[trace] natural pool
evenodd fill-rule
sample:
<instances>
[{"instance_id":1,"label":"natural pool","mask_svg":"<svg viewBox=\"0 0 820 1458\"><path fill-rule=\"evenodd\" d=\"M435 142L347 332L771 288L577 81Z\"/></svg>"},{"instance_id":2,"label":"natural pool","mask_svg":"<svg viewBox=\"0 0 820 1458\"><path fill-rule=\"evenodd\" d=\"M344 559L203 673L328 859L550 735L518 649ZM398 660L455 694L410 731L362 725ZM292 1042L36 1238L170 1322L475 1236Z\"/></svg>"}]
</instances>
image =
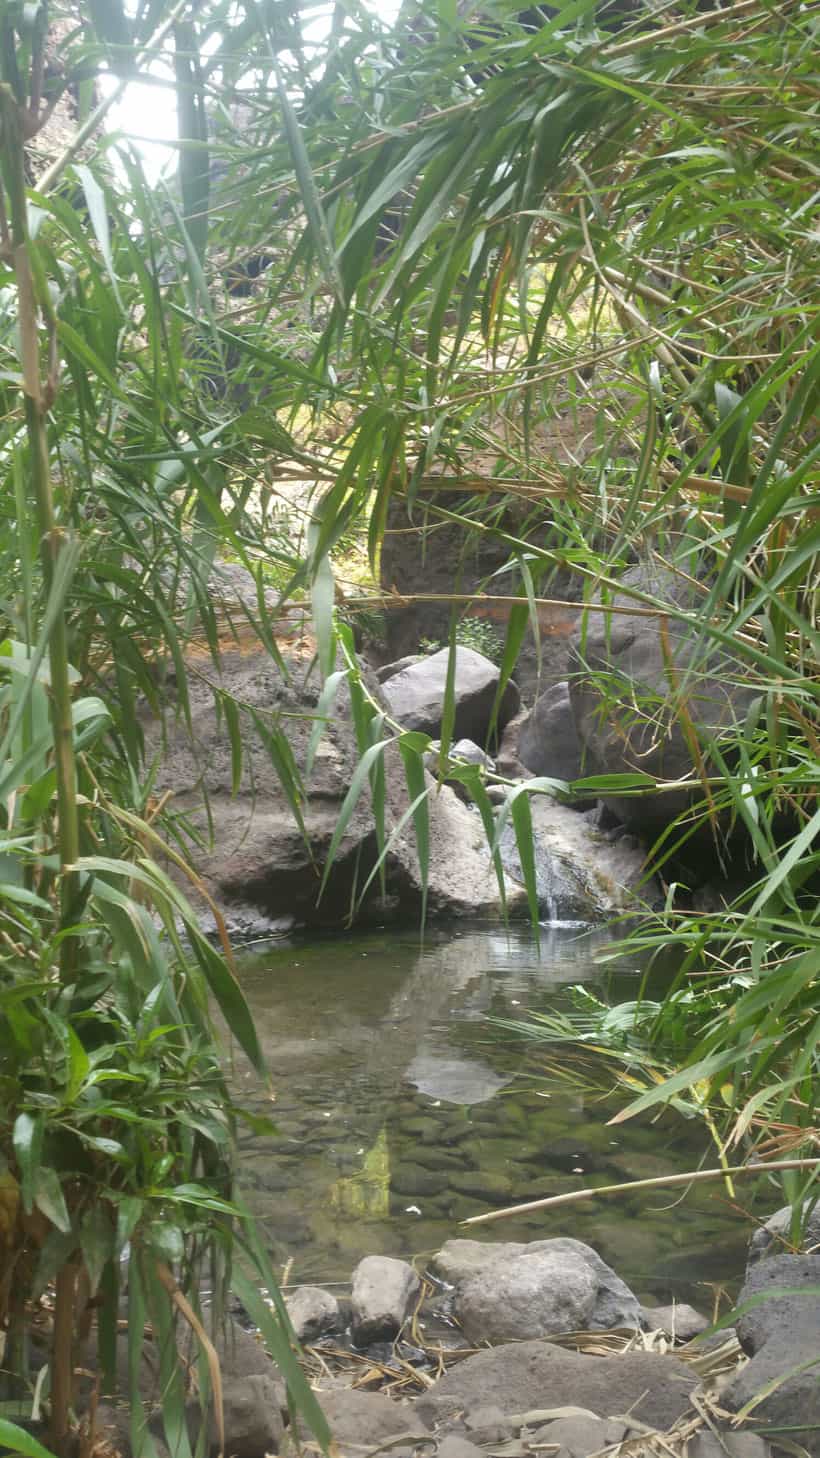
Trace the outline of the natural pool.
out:
<instances>
[{"instance_id":1,"label":"natural pool","mask_svg":"<svg viewBox=\"0 0 820 1458\"><path fill-rule=\"evenodd\" d=\"M277 1135L241 1137L240 1180L281 1270L290 1261L289 1281L320 1284L346 1280L361 1255L381 1253L407 1257L433 1251L452 1235L508 1240L570 1235L592 1244L644 1300L686 1300L710 1310L713 1286L733 1282L742 1271L750 1225L731 1204L721 1182L693 1188L608 1197L468 1229L458 1221L483 1210L593 1184L605 1184L695 1168L709 1146L704 1128L671 1112L611 1128L606 1121L626 1099L543 1069L544 1061L572 1055L533 1046L487 1024L488 1014L508 1018L567 1006L570 983L603 984L602 970L592 960L602 934L545 927L539 952L529 930L463 930L428 934L422 948L416 933L391 931L280 943L245 955L242 978L273 1077L274 1104L253 1073L236 1069L240 1100L276 1119ZM623 1000L636 996L640 972L626 962L607 974L608 996Z\"/></svg>"}]
</instances>

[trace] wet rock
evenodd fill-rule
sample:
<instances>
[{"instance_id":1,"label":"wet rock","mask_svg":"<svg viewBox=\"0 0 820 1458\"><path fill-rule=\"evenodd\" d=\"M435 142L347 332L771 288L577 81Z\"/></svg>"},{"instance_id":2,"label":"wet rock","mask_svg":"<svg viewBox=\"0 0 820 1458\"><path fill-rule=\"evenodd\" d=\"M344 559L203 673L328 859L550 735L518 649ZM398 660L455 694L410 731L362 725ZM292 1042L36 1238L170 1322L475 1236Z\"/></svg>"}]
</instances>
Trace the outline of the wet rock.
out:
<instances>
[{"instance_id":1,"label":"wet rock","mask_svg":"<svg viewBox=\"0 0 820 1458\"><path fill-rule=\"evenodd\" d=\"M721 1393L721 1406L735 1413L772 1382L779 1385L754 1408L755 1425L764 1435L767 1427L789 1426L788 1438L803 1445L814 1458L820 1455L820 1293L820 1257L780 1255L761 1260L750 1269L738 1300L737 1334L743 1348L753 1359L735 1374ZM745 1302L758 1295L768 1297L746 1312L741 1312ZM798 1294L779 1295L782 1290Z\"/></svg>"},{"instance_id":2,"label":"wet rock","mask_svg":"<svg viewBox=\"0 0 820 1458\"><path fill-rule=\"evenodd\" d=\"M640 1327L641 1309L636 1297L592 1247L571 1238L560 1238L526 1243L510 1242L490 1243L459 1239L448 1241L430 1262L433 1273L457 1288L457 1300L467 1286L480 1277L483 1283L482 1307L489 1302L494 1280L502 1273L512 1271L518 1262L527 1261L520 1283L516 1280L510 1289L516 1292L515 1309L520 1305L523 1286L531 1283L533 1290L543 1291L544 1311L548 1312L550 1300L555 1299L560 1278L557 1266L536 1266L531 1264L533 1256L546 1256L553 1262L564 1262L568 1280L581 1302L581 1286L577 1273L579 1261L590 1271L592 1283L592 1301L584 1320L590 1329L610 1329L617 1326ZM568 1329L552 1326L552 1333Z\"/></svg>"},{"instance_id":3,"label":"wet rock","mask_svg":"<svg viewBox=\"0 0 820 1458\"><path fill-rule=\"evenodd\" d=\"M385 1256L369 1256L360 1261L353 1274L351 1303L353 1338L360 1346L381 1339L389 1339L397 1335L409 1313L420 1288L419 1278L413 1268L406 1262Z\"/></svg>"},{"instance_id":4,"label":"wet rock","mask_svg":"<svg viewBox=\"0 0 820 1458\"><path fill-rule=\"evenodd\" d=\"M750 1241L748 1261L749 1267L765 1256L790 1253L792 1249L791 1233L792 1217L792 1206L785 1206L773 1214L763 1225L755 1231ZM803 1235L798 1249L799 1253L820 1253L820 1202L810 1212L807 1206L803 1221Z\"/></svg>"},{"instance_id":5,"label":"wet rock","mask_svg":"<svg viewBox=\"0 0 820 1458\"><path fill-rule=\"evenodd\" d=\"M403 1120L400 1127L400 1132L404 1135L408 1135L412 1138L424 1141L435 1140L439 1133L439 1124L435 1118L421 1115L417 1115Z\"/></svg>"},{"instance_id":6,"label":"wet rock","mask_svg":"<svg viewBox=\"0 0 820 1458\"><path fill-rule=\"evenodd\" d=\"M503 1174L479 1169L475 1171L454 1171L449 1178L449 1187L459 1192L479 1199L484 1198L491 1202L512 1198L512 1183L510 1178Z\"/></svg>"},{"instance_id":7,"label":"wet rock","mask_svg":"<svg viewBox=\"0 0 820 1458\"><path fill-rule=\"evenodd\" d=\"M415 1163L425 1169L435 1171L449 1171L461 1169L464 1165L458 1155L445 1150L420 1148L414 1151Z\"/></svg>"},{"instance_id":8,"label":"wet rock","mask_svg":"<svg viewBox=\"0 0 820 1458\"><path fill-rule=\"evenodd\" d=\"M551 919L587 921L592 922L604 920L614 913L642 903L654 904L658 896L655 881L644 882L644 852L632 838L625 836L612 845L591 827L585 817L549 796L536 794L531 800L537 890L542 914ZM513 827L508 826L502 838L501 847L502 862L509 875L520 880L522 873Z\"/></svg>"},{"instance_id":9,"label":"wet rock","mask_svg":"<svg viewBox=\"0 0 820 1458\"><path fill-rule=\"evenodd\" d=\"M416 1439L429 1436L429 1431L415 1405L407 1405L378 1394L343 1388L339 1390L325 1392L321 1391L316 1394L334 1438L342 1453L347 1451L348 1445L356 1453L389 1444L395 1439L407 1436L407 1447L389 1447L390 1458L400 1458L411 1453Z\"/></svg>"},{"instance_id":10,"label":"wet rock","mask_svg":"<svg viewBox=\"0 0 820 1458\"><path fill-rule=\"evenodd\" d=\"M303 1286L287 1296L286 1301L287 1310L297 1339L301 1342L312 1342L318 1337L328 1332L338 1330L341 1326L339 1305L333 1294L321 1288L310 1286Z\"/></svg>"},{"instance_id":11,"label":"wet rock","mask_svg":"<svg viewBox=\"0 0 820 1458\"><path fill-rule=\"evenodd\" d=\"M591 1268L581 1259L570 1254L533 1253L523 1255L504 1265L491 1265L458 1287L455 1309L468 1341L474 1344L484 1341L495 1343L558 1334L587 1328L593 1315L597 1287Z\"/></svg>"},{"instance_id":12,"label":"wet rock","mask_svg":"<svg viewBox=\"0 0 820 1458\"><path fill-rule=\"evenodd\" d=\"M392 1172L390 1178L391 1187L396 1193L409 1196L420 1195L436 1195L448 1189L448 1176L440 1171L435 1171L410 1163L396 1167Z\"/></svg>"},{"instance_id":13,"label":"wet rock","mask_svg":"<svg viewBox=\"0 0 820 1458\"><path fill-rule=\"evenodd\" d=\"M417 730L437 736L441 728L448 669L449 649L442 649L388 679L383 685L383 692L392 715L408 730ZM459 646L456 650L454 691L455 705L454 735L456 739L467 738L482 745L486 739L497 688L500 680L500 671L489 659L471 649ZM500 732L518 709L519 698L516 686L511 681L505 689L498 715L498 727Z\"/></svg>"},{"instance_id":14,"label":"wet rock","mask_svg":"<svg viewBox=\"0 0 820 1458\"><path fill-rule=\"evenodd\" d=\"M649 1331L660 1330L671 1339L686 1342L691 1340L709 1327L710 1321L686 1303L673 1303L672 1305L646 1309L645 1316Z\"/></svg>"},{"instance_id":15,"label":"wet rock","mask_svg":"<svg viewBox=\"0 0 820 1458\"><path fill-rule=\"evenodd\" d=\"M432 1389L438 1397L456 1398L467 1408L480 1402L496 1404L509 1413L564 1406L578 1406L606 1419L627 1411L640 1422L661 1428L668 1427L689 1409L688 1395L698 1383L695 1374L675 1357L630 1351L615 1358L595 1357L564 1350L548 1341L539 1339L499 1346L477 1353L454 1366Z\"/></svg>"}]
</instances>

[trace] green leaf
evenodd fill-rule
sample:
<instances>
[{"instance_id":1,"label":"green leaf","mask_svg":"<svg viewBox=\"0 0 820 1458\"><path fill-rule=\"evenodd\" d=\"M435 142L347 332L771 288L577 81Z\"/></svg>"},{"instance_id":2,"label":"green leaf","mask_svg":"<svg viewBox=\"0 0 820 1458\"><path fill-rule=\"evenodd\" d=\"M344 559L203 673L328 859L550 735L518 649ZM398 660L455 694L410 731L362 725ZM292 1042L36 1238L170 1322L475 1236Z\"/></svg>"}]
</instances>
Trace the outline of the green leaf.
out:
<instances>
[{"instance_id":1,"label":"green leaf","mask_svg":"<svg viewBox=\"0 0 820 1458\"><path fill-rule=\"evenodd\" d=\"M111 1260L114 1253L114 1228L108 1207L101 1200L96 1200L84 1214L80 1228L80 1242L89 1282L91 1297L96 1294L106 1264Z\"/></svg>"},{"instance_id":2,"label":"green leaf","mask_svg":"<svg viewBox=\"0 0 820 1458\"><path fill-rule=\"evenodd\" d=\"M114 1247L115 1258L119 1258L137 1226L142 1216L144 1208L144 1201L138 1197L124 1195L117 1201L117 1220Z\"/></svg>"},{"instance_id":3,"label":"green leaf","mask_svg":"<svg viewBox=\"0 0 820 1458\"><path fill-rule=\"evenodd\" d=\"M238 1245L245 1251L251 1275L236 1262L232 1270L231 1285L259 1331L270 1355L280 1369L295 1407L302 1414L325 1454L330 1450L331 1436L326 1419L294 1353L295 1338L270 1260L260 1241L247 1210L242 1210L245 1234L238 1237ZM260 1286L265 1287L274 1307L273 1313L261 1293Z\"/></svg>"},{"instance_id":4,"label":"green leaf","mask_svg":"<svg viewBox=\"0 0 820 1458\"><path fill-rule=\"evenodd\" d=\"M350 675L347 668L330 673L325 680L314 714L314 722L305 758L304 780L309 781L319 745L333 711L338 691L342 683Z\"/></svg>"},{"instance_id":5,"label":"green leaf","mask_svg":"<svg viewBox=\"0 0 820 1458\"><path fill-rule=\"evenodd\" d=\"M271 39L267 37L286 134L307 220L311 239L316 248L328 287L340 305L344 306L344 291L329 230L298 119L281 72Z\"/></svg>"},{"instance_id":6,"label":"green leaf","mask_svg":"<svg viewBox=\"0 0 820 1458\"><path fill-rule=\"evenodd\" d=\"M516 843L527 895L531 921L537 945L539 941L540 911L534 849L534 840L530 800L528 793L511 796L510 812L516 839Z\"/></svg>"},{"instance_id":7,"label":"green leaf","mask_svg":"<svg viewBox=\"0 0 820 1458\"><path fill-rule=\"evenodd\" d=\"M12 1133L13 1148L20 1172L21 1193L24 1209L30 1213L34 1201L35 1181L41 1163L43 1135L43 1116L34 1117L23 1111L16 1118Z\"/></svg>"},{"instance_id":8,"label":"green leaf","mask_svg":"<svg viewBox=\"0 0 820 1458\"><path fill-rule=\"evenodd\" d=\"M335 584L331 565L328 555L323 555L316 564L311 583L311 603L314 626L316 634L320 668L323 679L327 678L334 668L336 648L334 625Z\"/></svg>"},{"instance_id":9,"label":"green leaf","mask_svg":"<svg viewBox=\"0 0 820 1458\"><path fill-rule=\"evenodd\" d=\"M24 1455L24 1458L55 1458L54 1454L24 1429L4 1418L0 1418L0 1445L11 1453Z\"/></svg>"},{"instance_id":10,"label":"green leaf","mask_svg":"<svg viewBox=\"0 0 820 1458\"><path fill-rule=\"evenodd\" d=\"M73 1027L68 1023L66 1031L69 1055L68 1079L65 1091L64 1098L66 1105L71 1105L75 1100L90 1070L90 1062L88 1056Z\"/></svg>"},{"instance_id":11,"label":"green leaf","mask_svg":"<svg viewBox=\"0 0 820 1458\"><path fill-rule=\"evenodd\" d=\"M408 733L400 736L398 743L403 763L408 793L411 803L422 892L421 929L426 925L426 917L430 856L430 835L428 794L423 757L430 744L428 736Z\"/></svg>"},{"instance_id":12,"label":"green leaf","mask_svg":"<svg viewBox=\"0 0 820 1458\"><path fill-rule=\"evenodd\" d=\"M364 787L369 778L371 769L379 757L383 755L391 740L384 740L368 748L360 759L355 769L350 786L341 807L328 851L317 900L320 900L326 887L333 863L351 817Z\"/></svg>"},{"instance_id":13,"label":"green leaf","mask_svg":"<svg viewBox=\"0 0 820 1458\"><path fill-rule=\"evenodd\" d=\"M57 1172L49 1166L41 1166L34 1177L34 1204L60 1232L67 1233L72 1229L71 1221Z\"/></svg>"},{"instance_id":14,"label":"green leaf","mask_svg":"<svg viewBox=\"0 0 820 1458\"><path fill-rule=\"evenodd\" d=\"M108 209L104 191L88 166L75 162L75 170L81 182L91 223L104 260L110 284L121 314L126 312L120 292L112 254ZM107 9L111 0L107 0L100 8ZM125 25L125 18L123 14L122 19Z\"/></svg>"}]
</instances>

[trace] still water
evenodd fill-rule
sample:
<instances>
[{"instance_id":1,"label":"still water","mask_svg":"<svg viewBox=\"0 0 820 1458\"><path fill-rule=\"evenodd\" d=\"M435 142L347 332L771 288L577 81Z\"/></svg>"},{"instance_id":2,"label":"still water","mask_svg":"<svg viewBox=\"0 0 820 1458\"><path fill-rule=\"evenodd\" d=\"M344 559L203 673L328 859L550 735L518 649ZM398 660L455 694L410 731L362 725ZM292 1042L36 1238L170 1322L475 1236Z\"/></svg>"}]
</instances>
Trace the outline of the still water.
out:
<instances>
[{"instance_id":1,"label":"still water","mask_svg":"<svg viewBox=\"0 0 820 1458\"><path fill-rule=\"evenodd\" d=\"M536 1047L487 1023L488 1015L509 1018L571 1006L571 984L603 987L614 1002L636 996L641 972L626 961L606 977L593 959L601 934L545 928L539 952L529 931L469 930L429 935L422 947L413 931L370 933L269 946L244 958L243 981L273 1078L274 1103L255 1075L238 1067L235 1079L242 1102L275 1118L276 1136L243 1135L240 1157L241 1182L280 1268L290 1261L291 1282L344 1282L361 1255L381 1253L408 1258L433 1251L449 1237L467 1235L487 1240L573 1236L593 1245L645 1301L687 1300L709 1310L713 1285L733 1285L742 1270L749 1226L732 1207L721 1183L611 1197L465 1229L458 1222L481 1211L589 1185L601 1185L695 1168L709 1147L702 1124L670 1112L612 1127L606 1121L627 1099L606 1073L583 1071L571 1049Z\"/></svg>"}]
</instances>

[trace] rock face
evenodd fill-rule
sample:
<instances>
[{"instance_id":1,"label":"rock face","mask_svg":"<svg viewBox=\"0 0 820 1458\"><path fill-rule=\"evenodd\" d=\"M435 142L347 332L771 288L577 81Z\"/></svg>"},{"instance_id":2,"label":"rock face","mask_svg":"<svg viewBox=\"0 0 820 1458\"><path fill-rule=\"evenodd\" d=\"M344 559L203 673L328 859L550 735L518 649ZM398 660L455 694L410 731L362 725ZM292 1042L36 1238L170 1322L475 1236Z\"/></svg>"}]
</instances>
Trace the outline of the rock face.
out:
<instances>
[{"instance_id":1,"label":"rock face","mask_svg":"<svg viewBox=\"0 0 820 1458\"><path fill-rule=\"evenodd\" d=\"M482 1351L458 1363L439 1380L428 1397L420 1397L414 1405L423 1417L440 1413L450 1398L455 1408L494 1404L509 1414L563 1407L580 1408L599 1418L615 1418L626 1412L648 1426L667 1428L689 1409L689 1394L698 1382L692 1370L673 1357L631 1351L614 1358L589 1356L567 1351L543 1339L512 1343Z\"/></svg>"},{"instance_id":2,"label":"rock face","mask_svg":"<svg viewBox=\"0 0 820 1458\"><path fill-rule=\"evenodd\" d=\"M161 726L145 712L142 722L149 753L160 757L156 791L172 791L174 808L198 826L207 845L209 835L206 796L213 829L213 846L192 856L208 890L234 929L281 930L296 924L336 926L347 918L355 886L362 887L378 853L369 796L365 791L348 824L321 901L317 903L321 871L357 759L355 737L343 695L319 745L303 809L306 838L300 832L263 739L249 724L240 782L234 795L232 746L224 716L218 718L209 686L193 676L188 685L193 735L169 717L164 744ZM479 820L446 786L430 796L430 864L428 902L430 916L499 916L499 889ZM223 654L221 687L266 722L283 725L297 767L303 768L319 691L316 680L303 681L304 667L292 659L290 680L283 677L265 652ZM391 846L386 866L387 898L382 902L376 877L364 901L358 919L417 918L421 899L421 883L412 824L408 824ZM385 828L387 838L409 805L399 755L388 750L385 756L387 791ZM524 905L523 891L511 882L507 895L513 914ZM164 697L172 697L174 682L169 676Z\"/></svg>"},{"instance_id":3,"label":"rock face","mask_svg":"<svg viewBox=\"0 0 820 1458\"><path fill-rule=\"evenodd\" d=\"M583 747L579 738L571 702L569 684L563 681L539 695L527 717L520 726L518 738L518 757L522 765L535 776L548 776L567 781L575 780L586 772L583 760Z\"/></svg>"},{"instance_id":4,"label":"rock face","mask_svg":"<svg viewBox=\"0 0 820 1458\"><path fill-rule=\"evenodd\" d=\"M791 1206L785 1206L773 1214L763 1225L754 1232L749 1245L749 1266L766 1256L790 1253L791 1247L791 1233L792 1211ZM803 1236L800 1248L801 1253L808 1253L820 1255L820 1203L805 1216L803 1224Z\"/></svg>"},{"instance_id":5,"label":"rock face","mask_svg":"<svg viewBox=\"0 0 820 1458\"><path fill-rule=\"evenodd\" d=\"M299 1341L311 1342L324 1333L339 1329L340 1322L340 1310L336 1298L329 1292L321 1288L305 1286L298 1289L286 1298L287 1311L296 1336Z\"/></svg>"},{"instance_id":6,"label":"rock face","mask_svg":"<svg viewBox=\"0 0 820 1458\"><path fill-rule=\"evenodd\" d=\"M803 1445L814 1458L820 1455L820 1261L817 1257L780 1255L759 1262L750 1269L738 1300L738 1309L753 1297L764 1295L768 1298L739 1316L736 1325L738 1339L752 1360L733 1377L721 1395L721 1405L735 1413L773 1381L781 1384L754 1409L754 1425L764 1436L768 1427L788 1426L788 1438ZM781 1291L798 1293L780 1295Z\"/></svg>"},{"instance_id":7,"label":"rock face","mask_svg":"<svg viewBox=\"0 0 820 1458\"><path fill-rule=\"evenodd\" d=\"M677 687L708 764L710 743L742 723L754 694L743 684L744 669L728 655L712 649L706 654L695 630L671 618L589 611L574 635L570 653L570 697L588 774L642 772L661 779L692 777L698 791L690 746L673 710ZM693 798L683 790L630 797L609 796L606 801L624 822L653 839ZM623 575L623 584L695 614L704 594L693 584L664 567L640 564ZM636 606L634 598L623 592L613 596L612 605L627 610Z\"/></svg>"},{"instance_id":8,"label":"rock face","mask_svg":"<svg viewBox=\"0 0 820 1458\"><path fill-rule=\"evenodd\" d=\"M443 649L389 677L381 687L391 713L405 729L421 731L437 737L441 729L450 650ZM489 659L471 649L460 646L455 651L456 658L454 688L455 708L454 738L472 740L481 745L485 742L501 673ZM518 689L510 681L504 691L498 713L499 733L518 710L519 703Z\"/></svg>"},{"instance_id":9,"label":"rock face","mask_svg":"<svg viewBox=\"0 0 820 1458\"><path fill-rule=\"evenodd\" d=\"M613 842L596 829L590 820L547 795L533 795L530 800L535 848L535 864L541 916L550 920L600 921L619 911L654 903L658 896L657 884L652 880L644 882L644 851L632 837L625 835ZM502 839L501 854L505 868L514 879L523 879L513 828L508 826Z\"/></svg>"},{"instance_id":10,"label":"rock face","mask_svg":"<svg viewBox=\"0 0 820 1458\"><path fill-rule=\"evenodd\" d=\"M420 1280L414 1269L407 1262L384 1256L370 1256L361 1260L353 1274L352 1297L352 1329L354 1340L361 1346L373 1341L395 1338L410 1312L420 1289Z\"/></svg>"},{"instance_id":11,"label":"rock face","mask_svg":"<svg viewBox=\"0 0 820 1458\"><path fill-rule=\"evenodd\" d=\"M641 1309L636 1297L591 1247L567 1237L526 1243L506 1242L495 1244L459 1239L448 1241L430 1262L434 1274L455 1287L454 1307L469 1341L503 1342L575 1331L640 1326Z\"/></svg>"}]
</instances>

